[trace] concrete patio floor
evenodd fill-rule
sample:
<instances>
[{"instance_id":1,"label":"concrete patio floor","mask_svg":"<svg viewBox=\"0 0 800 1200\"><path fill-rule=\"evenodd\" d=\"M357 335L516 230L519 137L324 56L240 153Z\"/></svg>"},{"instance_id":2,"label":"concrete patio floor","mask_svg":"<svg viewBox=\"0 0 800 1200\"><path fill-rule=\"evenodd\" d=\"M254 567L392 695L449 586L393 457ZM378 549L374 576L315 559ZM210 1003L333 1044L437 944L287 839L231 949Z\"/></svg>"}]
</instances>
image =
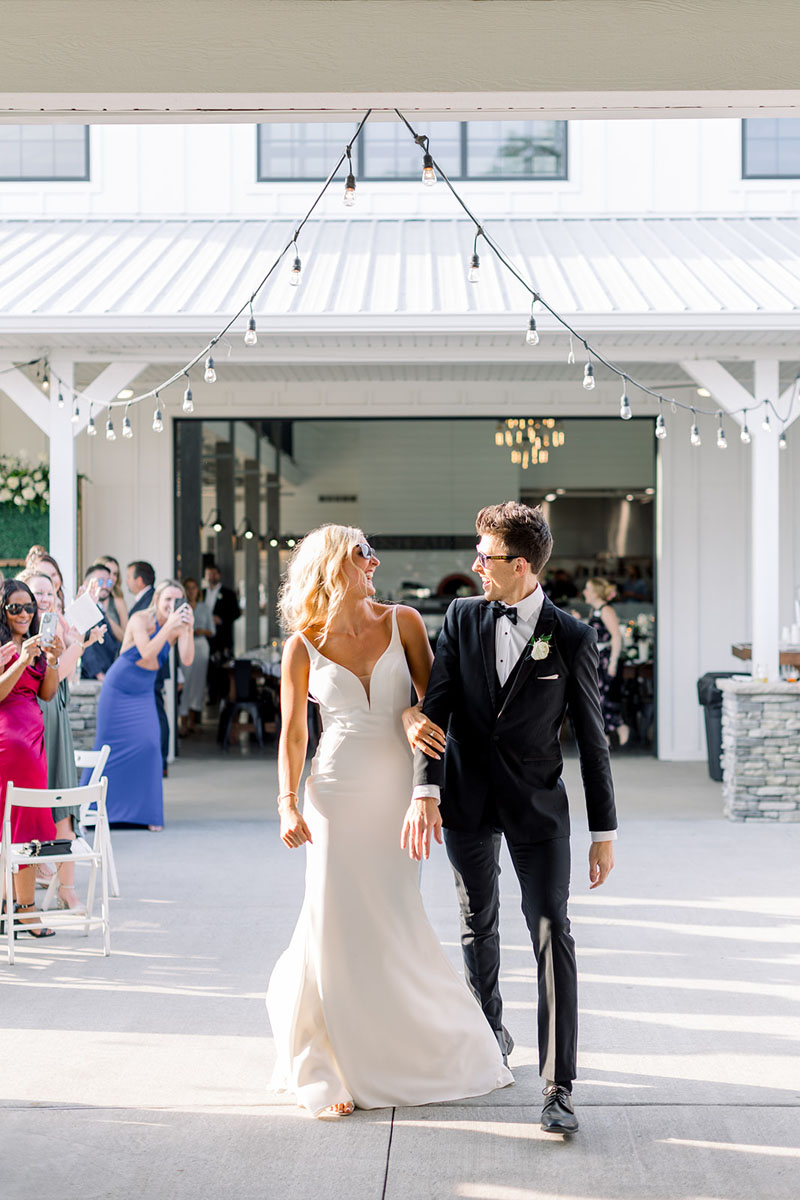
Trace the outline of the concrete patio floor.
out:
<instances>
[{"instance_id":1,"label":"concrete patio floor","mask_svg":"<svg viewBox=\"0 0 800 1200\"><path fill-rule=\"evenodd\" d=\"M207 1197L356 1200L612 1200L794 1200L800 1189L800 869L800 826L732 825L721 817L721 791L700 764L662 764L625 755L614 760L621 824L616 870L604 888L589 893L585 866L588 843L575 761L567 762L567 781L575 801L572 919L579 950L581 1017L580 1077L574 1093L583 1128L572 1140L540 1132L541 1084L536 1071L534 972L511 868L503 872L503 985L507 1023L518 1044L511 1061L517 1083L499 1094L453 1105L361 1112L337 1124L315 1121L267 1090L273 1054L263 999L270 968L289 938L303 895L303 859L276 839L274 759L234 752L224 758L186 756L173 765L166 787L168 826L162 834L118 830L113 836L123 896L112 902L112 957L102 958L98 937L63 931L43 944L21 938L14 967L1 962L2 1024L0 1031L0 1192L5 1200L25 1200L48 1189L62 1200ZM441 850L423 870L423 890L430 917L454 962L460 962L453 884Z\"/></svg>"}]
</instances>

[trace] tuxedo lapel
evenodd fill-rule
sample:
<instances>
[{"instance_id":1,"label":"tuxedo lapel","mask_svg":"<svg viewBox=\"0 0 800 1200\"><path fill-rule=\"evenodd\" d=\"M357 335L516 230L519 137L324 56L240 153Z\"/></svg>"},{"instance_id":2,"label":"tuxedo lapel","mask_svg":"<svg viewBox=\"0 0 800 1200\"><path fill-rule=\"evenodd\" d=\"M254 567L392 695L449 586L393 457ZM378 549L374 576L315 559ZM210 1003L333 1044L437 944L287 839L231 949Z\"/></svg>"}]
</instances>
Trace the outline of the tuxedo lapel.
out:
<instances>
[{"instance_id":1,"label":"tuxedo lapel","mask_svg":"<svg viewBox=\"0 0 800 1200\"><path fill-rule=\"evenodd\" d=\"M495 640L496 618L486 602L479 606L479 637L487 684L491 698L493 707L496 707L499 693L499 682L497 677Z\"/></svg>"},{"instance_id":2,"label":"tuxedo lapel","mask_svg":"<svg viewBox=\"0 0 800 1200\"><path fill-rule=\"evenodd\" d=\"M540 674L550 674L552 670L552 659L553 644L551 639L551 654L543 660L534 660L531 656L530 647L526 646L523 652L522 661L514 673L511 685L506 695L501 711L510 705L528 680ZM556 619L555 605L545 596L543 604L535 629L533 637L537 640L550 635L552 640Z\"/></svg>"}]
</instances>

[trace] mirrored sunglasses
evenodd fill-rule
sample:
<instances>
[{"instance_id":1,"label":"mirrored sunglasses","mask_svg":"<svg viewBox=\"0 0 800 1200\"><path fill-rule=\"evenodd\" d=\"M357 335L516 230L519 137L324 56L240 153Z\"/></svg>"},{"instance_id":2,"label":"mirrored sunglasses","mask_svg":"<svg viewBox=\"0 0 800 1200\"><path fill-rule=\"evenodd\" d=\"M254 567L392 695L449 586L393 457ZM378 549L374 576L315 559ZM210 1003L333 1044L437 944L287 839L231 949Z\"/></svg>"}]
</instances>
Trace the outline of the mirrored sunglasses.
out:
<instances>
[{"instance_id":1,"label":"mirrored sunglasses","mask_svg":"<svg viewBox=\"0 0 800 1200\"><path fill-rule=\"evenodd\" d=\"M374 550L368 542L360 542L362 543L357 543L355 548L364 560L368 561L375 557L376 557Z\"/></svg>"},{"instance_id":2,"label":"mirrored sunglasses","mask_svg":"<svg viewBox=\"0 0 800 1200\"><path fill-rule=\"evenodd\" d=\"M33 615L37 612L37 605L34 603L27 603L23 604L17 603L11 603L6 606L6 612L12 616L19 616L24 612Z\"/></svg>"}]
</instances>

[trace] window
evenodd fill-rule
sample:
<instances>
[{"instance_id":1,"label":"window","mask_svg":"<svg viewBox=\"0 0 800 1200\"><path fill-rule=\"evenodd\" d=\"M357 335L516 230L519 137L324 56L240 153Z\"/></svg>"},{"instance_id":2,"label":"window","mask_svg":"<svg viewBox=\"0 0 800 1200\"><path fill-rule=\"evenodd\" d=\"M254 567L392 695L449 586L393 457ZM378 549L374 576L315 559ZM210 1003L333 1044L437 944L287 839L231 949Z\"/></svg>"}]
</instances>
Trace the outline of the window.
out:
<instances>
[{"instance_id":1,"label":"window","mask_svg":"<svg viewBox=\"0 0 800 1200\"><path fill-rule=\"evenodd\" d=\"M742 178L749 179L800 178L800 118L767 119L760 118L742 120Z\"/></svg>"},{"instance_id":2,"label":"window","mask_svg":"<svg viewBox=\"0 0 800 1200\"><path fill-rule=\"evenodd\" d=\"M0 125L0 181L87 181L89 177L89 127L64 125Z\"/></svg>"},{"instance_id":3,"label":"window","mask_svg":"<svg viewBox=\"0 0 800 1200\"><path fill-rule=\"evenodd\" d=\"M435 122L425 126L424 131L431 136L431 153L447 175L454 179L520 179L567 180L567 125L566 121ZM351 123L314 124L258 125L257 181L304 180L322 181L358 125ZM421 173L422 153L405 127L397 123L367 123L354 148L353 165L358 179L378 180L417 180ZM338 173L344 178L345 165Z\"/></svg>"}]
</instances>

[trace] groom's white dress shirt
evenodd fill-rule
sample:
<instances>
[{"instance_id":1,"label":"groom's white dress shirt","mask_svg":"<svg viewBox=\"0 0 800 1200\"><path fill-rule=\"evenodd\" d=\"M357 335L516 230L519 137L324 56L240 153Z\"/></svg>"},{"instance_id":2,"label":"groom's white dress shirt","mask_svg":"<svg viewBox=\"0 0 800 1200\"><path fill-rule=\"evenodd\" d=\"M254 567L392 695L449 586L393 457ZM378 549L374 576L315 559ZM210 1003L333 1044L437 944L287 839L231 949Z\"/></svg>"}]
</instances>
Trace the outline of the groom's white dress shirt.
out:
<instances>
[{"instance_id":1,"label":"groom's white dress shirt","mask_svg":"<svg viewBox=\"0 0 800 1200\"><path fill-rule=\"evenodd\" d=\"M503 606L516 608L517 620L515 624L501 616L496 619L495 640L495 655L496 671L500 686L504 686L526 647L531 642L544 602L544 593L540 584L534 591L512 606ZM412 799L428 797L440 802L440 788L435 785L421 785L414 788ZM617 840L617 831L591 831L592 841Z\"/></svg>"}]
</instances>

